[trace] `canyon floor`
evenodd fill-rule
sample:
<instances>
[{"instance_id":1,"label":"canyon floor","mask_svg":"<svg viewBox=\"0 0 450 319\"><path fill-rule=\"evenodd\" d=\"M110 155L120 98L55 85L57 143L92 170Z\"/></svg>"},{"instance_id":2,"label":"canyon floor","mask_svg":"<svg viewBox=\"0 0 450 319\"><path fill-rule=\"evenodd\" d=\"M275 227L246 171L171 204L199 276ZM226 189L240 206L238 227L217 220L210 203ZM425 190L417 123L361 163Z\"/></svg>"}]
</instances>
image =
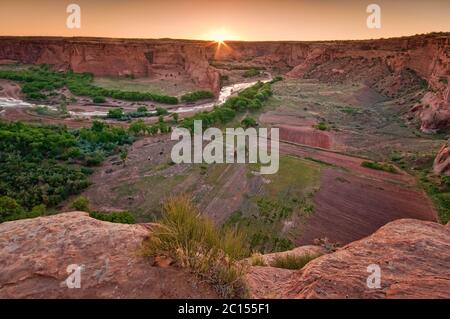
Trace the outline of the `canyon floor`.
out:
<instances>
[{"instance_id":1,"label":"canyon floor","mask_svg":"<svg viewBox=\"0 0 450 319\"><path fill-rule=\"evenodd\" d=\"M158 219L160 203L173 193L187 193L192 195L203 213L220 225L238 224L245 228L255 241L263 234L269 235L270 242L290 241L295 245L311 244L316 238L325 238L343 244L359 239L372 233L387 222L401 218L412 218L437 221L437 214L431 201L417 183L416 177L410 173L415 161L429 160L442 143L442 137L417 133L415 126L405 124L397 101L383 97L363 84L326 84L313 80L287 79L273 85L274 94L262 111L254 115L263 126L280 127L280 171L273 175L259 175L257 166L249 164L188 164L174 165L169 157L173 143L168 135L142 138L131 146L125 166L118 157L110 159L92 175L92 184L83 195L88 197L95 210L129 210L142 222ZM403 157L396 165L396 173L375 170L361 165L366 160L389 161L396 153ZM294 213L287 218L266 223L267 216L285 209L293 209ZM285 248L264 246L259 249L269 251ZM326 131L314 128L319 123L326 123Z\"/></svg>"}]
</instances>

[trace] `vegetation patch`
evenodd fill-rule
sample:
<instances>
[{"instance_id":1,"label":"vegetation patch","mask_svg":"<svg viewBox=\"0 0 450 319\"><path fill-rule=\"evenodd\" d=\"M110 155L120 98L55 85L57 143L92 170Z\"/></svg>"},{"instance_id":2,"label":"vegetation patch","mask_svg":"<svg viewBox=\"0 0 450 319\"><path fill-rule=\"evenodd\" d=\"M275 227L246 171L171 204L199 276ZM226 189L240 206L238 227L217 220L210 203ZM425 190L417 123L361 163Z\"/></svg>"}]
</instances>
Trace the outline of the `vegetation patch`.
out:
<instances>
[{"instance_id":1,"label":"vegetation patch","mask_svg":"<svg viewBox=\"0 0 450 319\"><path fill-rule=\"evenodd\" d=\"M267 263L265 261L263 256L259 253L254 253L250 258L250 264L253 266L267 266Z\"/></svg>"},{"instance_id":2,"label":"vegetation patch","mask_svg":"<svg viewBox=\"0 0 450 319\"><path fill-rule=\"evenodd\" d=\"M281 255L274 258L270 265L277 268L292 269L294 269L292 270L304 268L303 267L312 260L320 256L319 254L311 255L310 254L302 255L284 254L286 255Z\"/></svg>"},{"instance_id":3,"label":"vegetation patch","mask_svg":"<svg viewBox=\"0 0 450 319\"><path fill-rule=\"evenodd\" d=\"M232 121L238 112L253 111L261 109L264 103L272 94L271 86L270 83L263 83L259 81L256 84L242 91L236 96L230 98L220 106L216 106L212 111L208 112L207 111L198 113L189 118L185 118L180 126L193 131L194 127L194 120L202 120L203 127L209 127L216 124L224 124Z\"/></svg>"},{"instance_id":4,"label":"vegetation patch","mask_svg":"<svg viewBox=\"0 0 450 319\"><path fill-rule=\"evenodd\" d=\"M296 227L307 220L314 211L313 196L315 187L319 182L319 166L296 158L281 156L280 161L280 168L277 174L263 177L268 180L263 187L263 195L249 195L248 202L242 210L234 212L225 222L224 227L234 227L247 234L247 244L252 252L268 253L289 250L293 248L296 237L289 231L290 227ZM251 164L248 168L258 170L258 164Z\"/></svg>"},{"instance_id":5,"label":"vegetation patch","mask_svg":"<svg viewBox=\"0 0 450 319\"><path fill-rule=\"evenodd\" d=\"M169 114L168 110L167 110L163 108L157 107L155 111L151 112L148 111L146 107L140 106L136 111L126 112L123 111L123 108L114 108L109 110L106 117L109 118L121 121L129 121L136 118L141 118L159 116L163 116Z\"/></svg>"},{"instance_id":6,"label":"vegetation patch","mask_svg":"<svg viewBox=\"0 0 450 319\"><path fill-rule=\"evenodd\" d=\"M444 225L450 221L450 178L447 176L434 176L429 174L428 170L421 170L418 175L419 183L431 198L433 201L437 210L439 217L439 221Z\"/></svg>"},{"instance_id":7,"label":"vegetation patch","mask_svg":"<svg viewBox=\"0 0 450 319\"><path fill-rule=\"evenodd\" d=\"M245 78L255 77L260 75L261 73L260 71L254 68L247 70L241 75Z\"/></svg>"},{"instance_id":8,"label":"vegetation patch","mask_svg":"<svg viewBox=\"0 0 450 319\"><path fill-rule=\"evenodd\" d=\"M391 173L398 173L397 169L392 165L390 164L377 162L367 161L363 161L361 164L362 167L370 168L371 169L383 171Z\"/></svg>"},{"instance_id":9,"label":"vegetation patch","mask_svg":"<svg viewBox=\"0 0 450 319\"><path fill-rule=\"evenodd\" d=\"M93 75L88 73L60 72L51 71L50 67L46 65L34 66L24 69L4 70L0 70L0 78L5 79L22 82L22 91L28 99L37 100L43 100L54 94L54 90L66 87L75 95L80 96L88 96L94 99L109 97L116 99L135 101L151 101L169 104L177 104L179 100L175 97L156 94L148 92L125 91L114 89L108 89L92 85L93 79Z\"/></svg>"},{"instance_id":10,"label":"vegetation patch","mask_svg":"<svg viewBox=\"0 0 450 319\"><path fill-rule=\"evenodd\" d=\"M248 251L243 244L245 242L243 233L228 228L224 229L217 229L213 222L202 216L188 197L184 196L179 196L168 199L162 206L162 217L159 221L158 226L154 228L144 246L144 254L153 256L164 255L173 258L178 266L188 269L203 280L209 283L224 298L241 298L247 296L247 289L243 280L244 270L238 260L248 256Z\"/></svg>"},{"instance_id":11,"label":"vegetation patch","mask_svg":"<svg viewBox=\"0 0 450 319\"><path fill-rule=\"evenodd\" d=\"M339 107L339 110L340 112L352 115L360 114L361 112L361 110L357 108L353 107Z\"/></svg>"},{"instance_id":12,"label":"vegetation patch","mask_svg":"<svg viewBox=\"0 0 450 319\"><path fill-rule=\"evenodd\" d=\"M256 120L254 118L247 116L241 121L241 125L245 128L254 127L258 126L258 124Z\"/></svg>"},{"instance_id":13,"label":"vegetation patch","mask_svg":"<svg viewBox=\"0 0 450 319\"><path fill-rule=\"evenodd\" d=\"M135 219L133 215L126 211L118 212L109 212L109 213L93 211L89 213L89 216L96 219L100 220L114 223L133 224L135 223Z\"/></svg>"},{"instance_id":14,"label":"vegetation patch","mask_svg":"<svg viewBox=\"0 0 450 319\"><path fill-rule=\"evenodd\" d=\"M29 211L38 205L55 206L71 195L79 193L89 185L87 178L92 172L91 166L99 165L106 156L117 153L134 139L123 128L111 127L99 122L94 122L91 128L84 128L76 130L69 130L63 126L43 126L20 123L6 123L0 122L0 196L6 196L15 200L25 211Z\"/></svg>"},{"instance_id":15,"label":"vegetation patch","mask_svg":"<svg viewBox=\"0 0 450 319\"><path fill-rule=\"evenodd\" d=\"M187 93L181 96L181 100L184 102L188 103L192 103L198 101L198 100L214 98L214 94L210 91L200 90L201 91L196 91Z\"/></svg>"}]
</instances>

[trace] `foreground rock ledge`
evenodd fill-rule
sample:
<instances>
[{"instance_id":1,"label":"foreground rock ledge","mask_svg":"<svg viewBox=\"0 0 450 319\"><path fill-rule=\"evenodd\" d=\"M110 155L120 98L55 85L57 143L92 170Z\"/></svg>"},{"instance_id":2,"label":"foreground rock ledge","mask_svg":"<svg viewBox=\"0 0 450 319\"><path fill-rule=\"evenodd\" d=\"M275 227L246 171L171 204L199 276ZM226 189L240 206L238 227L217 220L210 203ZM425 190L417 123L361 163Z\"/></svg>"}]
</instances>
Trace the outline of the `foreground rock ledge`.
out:
<instances>
[{"instance_id":1,"label":"foreground rock ledge","mask_svg":"<svg viewBox=\"0 0 450 319\"><path fill-rule=\"evenodd\" d=\"M45 217L9 222L0 224L0 298L212 298L217 296L209 286L198 283L194 277L185 271L172 267L153 267L154 259L142 257L139 252L140 244L149 231L146 225L114 224L93 219L83 212L72 212ZM269 267L250 267L247 277L251 295L257 298L450 298L450 225L444 226L432 222L405 219L392 222L384 226L371 236L349 244L336 252L324 255L312 261L301 270L296 271ZM84 265L81 275L81 288L68 289L65 279L69 276L66 269L71 264ZM381 269L381 289L367 289L366 281L369 274L366 267L371 264L378 264ZM319 247L305 246L289 252L297 254L316 252ZM274 258L272 253L266 259Z\"/></svg>"},{"instance_id":2,"label":"foreground rock ledge","mask_svg":"<svg viewBox=\"0 0 450 319\"><path fill-rule=\"evenodd\" d=\"M72 212L45 217L9 222L0 224L0 298L206 298L217 297L209 287L198 283L190 274L175 268L160 268L152 266L153 262L152 258L144 258L139 253L140 244L150 231L143 225L129 225L104 222L90 218L86 212ZM81 288L67 288L66 279L69 275L66 270L69 264L84 265L81 275Z\"/></svg>"},{"instance_id":3,"label":"foreground rock ledge","mask_svg":"<svg viewBox=\"0 0 450 319\"><path fill-rule=\"evenodd\" d=\"M269 267L252 267L247 277L251 290L252 296L258 298L450 298L450 223L446 226L435 223L409 219L401 219L389 223L367 238L351 243L336 252L319 257L309 263L301 270L296 271ZM371 264L378 264L381 269L381 287L377 289L368 289L366 282L367 278L370 274L366 268Z\"/></svg>"}]
</instances>

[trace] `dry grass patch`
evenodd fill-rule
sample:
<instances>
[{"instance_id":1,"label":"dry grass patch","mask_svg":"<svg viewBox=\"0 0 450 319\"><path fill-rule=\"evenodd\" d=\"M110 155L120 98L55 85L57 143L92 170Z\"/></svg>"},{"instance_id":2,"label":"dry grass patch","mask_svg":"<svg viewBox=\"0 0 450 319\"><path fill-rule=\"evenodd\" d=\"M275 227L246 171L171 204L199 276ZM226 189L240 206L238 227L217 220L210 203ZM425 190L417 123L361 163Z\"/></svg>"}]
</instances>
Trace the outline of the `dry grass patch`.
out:
<instances>
[{"instance_id":1,"label":"dry grass patch","mask_svg":"<svg viewBox=\"0 0 450 319\"><path fill-rule=\"evenodd\" d=\"M302 268L308 263L312 260L320 256L320 254L315 254L297 255L287 254L285 255L277 256L270 264L272 267L288 269L300 269Z\"/></svg>"},{"instance_id":2,"label":"dry grass patch","mask_svg":"<svg viewBox=\"0 0 450 319\"><path fill-rule=\"evenodd\" d=\"M241 298L247 296L247 289L243 277L245 268L238 260L248 256L248 249L244 246L245 240L243 233L227 228L222 230L217 228L212 221L202 216L189 197L185 196L178 196L168 199L162 206L162 218L152 232L149 238L144 244L145 253L152 256L165 255L173 258L178 266L188 269L200 278L212 285L223 298Z\"/></svg>"}]
</instances>

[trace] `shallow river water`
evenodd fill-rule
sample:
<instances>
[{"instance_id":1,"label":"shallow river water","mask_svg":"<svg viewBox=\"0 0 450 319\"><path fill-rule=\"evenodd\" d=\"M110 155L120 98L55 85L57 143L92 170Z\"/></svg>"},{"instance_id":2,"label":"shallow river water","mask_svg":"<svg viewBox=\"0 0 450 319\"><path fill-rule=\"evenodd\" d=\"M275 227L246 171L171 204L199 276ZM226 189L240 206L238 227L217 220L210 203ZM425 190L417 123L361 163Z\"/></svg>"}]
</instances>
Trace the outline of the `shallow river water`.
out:
<instances>
[{"instance_id":1,"label":"shallow river water","mask_svg":"<svg viewBox=\"0 0 450 319\"><path fill-rule=\"evenodd\" d=\"M255 81L251 82L238 83L226 86L221 89L218 99L213 102L209 102L190 106L183 106L170 110L171 112L176 113L182 113L195 111L204 110L214 107L216 105L220 105L224 103L229 97L247 88L252 86L258 82ZM57 109L53 106L38 104L34 104L23 101L19 99L0 97L0 108L9 108L13 107L20 108L25 108L46 107L53 111ZM89 111L85 112L81 111L69 111L69 115L76 117L83 117L106 116L108 112L106 111ZM265 83L271 81L271 78L266 79L260 81ZM155 111L151 111L148 113L155 113Z\"/></svg>"}]
</instances>

